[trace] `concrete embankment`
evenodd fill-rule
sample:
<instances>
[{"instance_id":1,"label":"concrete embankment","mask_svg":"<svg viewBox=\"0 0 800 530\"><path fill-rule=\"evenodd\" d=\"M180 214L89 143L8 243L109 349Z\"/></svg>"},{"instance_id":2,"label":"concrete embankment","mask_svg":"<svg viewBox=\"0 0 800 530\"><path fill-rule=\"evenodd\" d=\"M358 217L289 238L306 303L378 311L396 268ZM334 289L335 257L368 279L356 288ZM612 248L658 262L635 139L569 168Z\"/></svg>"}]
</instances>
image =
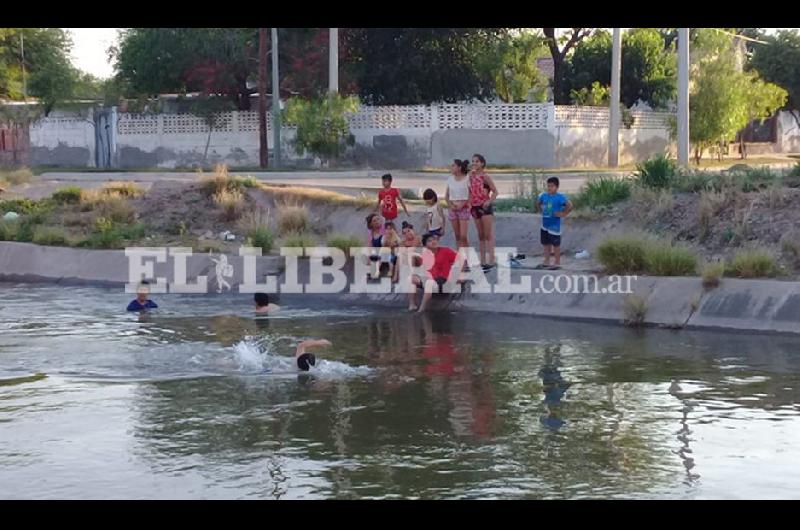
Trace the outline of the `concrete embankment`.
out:
<instances>
[{"instance_id":1,"label":"concrete embankment","mask_svg":"<svg viewBox=\"0 0 800 530\"><path fill-rule=\"evenodd\" d=\"M479 292L479 284L468 284L459 295L436 295L433 310L473 311L612 323L621 323L626 315L626 301L631 295L640 299L644 325L678 328L714 329L800 334L800 281L723 279L720 286L711 290L704 289L698 277L640 277L629 280L630 294L624 292L628 286L623 279L613 285L607 276L588 277L574 272L549 272L512 269L509 284L517 284L528 275L531 285L522 292L498 292L497 271L486 275L493 292ZM35 282L121 286L128 282L130 261L123 250L94 250L39 246L26 243L0 242L0 281ZM401 293L375 294L351 293L316 294L286 294L281 295L287 303L313 305L315 299L333 299L350 304L390 307L405 311L406 295ZM195 254L186 257L186 277L189 284L195 283L198 276L208 276L208 292L216 291L216 269L219 255ZM279 275L283 268L282 257L267 256L257 258L255 277L260 284L266 275ZM245 274L244 259L239 256L227 256L231 275L222 277L235 293ZM154 258L144 258L153 264L152 278L163 278L172 284L175 280L174 258L167 256L166 262L155 262ZM308 261L300 260L298 281L305 284L308 277ZM344 269L348 278L352 278L352 261Z\"/></svg>"}]
</instances>

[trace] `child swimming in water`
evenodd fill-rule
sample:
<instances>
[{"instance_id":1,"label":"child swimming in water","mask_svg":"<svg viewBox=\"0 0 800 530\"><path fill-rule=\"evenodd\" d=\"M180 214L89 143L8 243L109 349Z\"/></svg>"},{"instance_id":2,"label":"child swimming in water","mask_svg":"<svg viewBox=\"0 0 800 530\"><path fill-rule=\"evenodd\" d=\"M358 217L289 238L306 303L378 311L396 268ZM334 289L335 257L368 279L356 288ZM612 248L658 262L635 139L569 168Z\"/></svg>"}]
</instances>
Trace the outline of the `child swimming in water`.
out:
<instances>
[{"instance_id":1,"label":"child swimming in water","mask_svg":"<svg viewBox=\"0 0 800 530\"><path fill-rule=\"evenodd\" d=\"M137 290L137 298L130 302L126 310L130 312L136 311L143 312L152 309L158 308L156 303L149 299L150 289L148 280L143 280L140 284Z\"/></svg>"},{"instance_id":2,"label":"child swimming in water","mask_svg":"<svg viewBox=\"0 0 800 530\"><path fill-rule=\"evenodd\" d=\"M333 344L329 341L324 339L318 340L310 339L312 340L306 340L299 343L296 349L295 357L298 368L302 371L309 371L310 366L315 366L316 362L315 356L311 353L306 352L306 348L324 347L328 347Z\"/></svg>"},{"instance_id":3,"label":"child swimming in water","mask_svg":"<svg viewBox=\"0 0 800 530\"><path fill-rule=\"evenodd\" d=\"M268 294L265 293L258 292L254 294L255 312L258 315L265 315L280 310L280 306L274 303L270 303Z\"/></svg>"}]
</instances>

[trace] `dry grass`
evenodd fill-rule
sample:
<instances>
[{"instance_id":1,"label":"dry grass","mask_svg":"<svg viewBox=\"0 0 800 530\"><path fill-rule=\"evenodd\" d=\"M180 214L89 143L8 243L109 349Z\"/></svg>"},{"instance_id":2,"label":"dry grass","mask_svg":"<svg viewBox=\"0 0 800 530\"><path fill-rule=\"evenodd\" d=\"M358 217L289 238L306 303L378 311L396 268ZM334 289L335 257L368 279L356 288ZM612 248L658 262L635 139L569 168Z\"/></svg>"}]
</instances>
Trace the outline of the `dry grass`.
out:
<instances>
[{"instance_id":1,"label":"dry grass","mask_svg":"<svg viewBox=\"0 0 800 530\"><path fill-rule=\"evenodd\" d=\"M712 289L718 287L725 272L725 263L708 263L703 266L701 273L702 284L705 289Z\"/></svg>"},{"instance_id":2,"label":"dry grass","mask_svg":"<svg viewBox=\"0 0 800 530\"><path fill-rule=\"evenodd\" d=\"M128 181L114 181L105 185L102 189L103 192L110 195L117 195L131 198L140 196L144 194L144 190L134 182Z\"/></svg>"},{"instance_id":3,"label":"dry grass","mask_svg":"<svg viewBox=\"0 0 800 530\"><path fill-rule=\"evenodd\" d=\"M644 324L648 308L647 301L643 297L636 295L628 295L623 302L623 324L630 327L638 327Z\"/></svg>"},{"instance_id":4,"label":"dry grass","mask_svg":"<svg viewBox=\"0 0 800 530\"><path fill-rule=\"evenodd\" d=\"M700 228L700 239L704 240L710 235L712 223L717 216L733 199L729 191L717 191L709 190L700 192L698 200L698 221Z\"/></svg>"},{"instance_id":5,"label":"dry grass","mask_svg":"<svg viewBox=\"0 0 800 530\"><path fill-rule=\"evenodd\" d=\"M241 191L237 189L232 190L224 188L212 194L212 200L217 206L221 208L223 219L227 221L233 221L239 218L244 208L244 197Z\"/></svg>"},{"instance_id":6,"label":"dry grass","mask_svg":"<svg viewBox=\"0 0 800 530\"><path fill-rule=\"evenodd\" d=\"M633 212L634 217L640 221L646 222L650 222L672 210L674 203L674 196L672 192L668 190L647 188L640 186L633 186L631 190L631 203L634 205Z\"/></svg>"},{"instance_id":7,"label":"dry grass","mask_svg":"<svg viewBox=\"0 0 800 530\"><path fill-rule=\"evenodd\" d=\"M783 252L788 256L795 267L800 267L800 229L792 229L783 234L781 238L781 247Z\"/></svg>"},{"instance_id":8,"label":"dry grass","mask_svg":"<svg viewBox=\"0 0 800 530\"><path fill-rule=\"evenodd\" d=\"M11 170L0 170L0 182L5 182L10 186L14 186L30 182L33 176L33 174L29 168L22 168L21 169Z\"/></svg>"},{"instance_id":9,"label":"dry grass","mask_svg":"<svg viewBox=\"0 0 800 530\"><path fill-rule=\"evenodd\" d=\"M237 226L242 233L248 233L263 227L269 228L271 226L270 211L258 208L246 211L240 217L237 222Z\"/></svg>"},{"instance_id":10,"label":"dry grass","mask_svg":"<svg viewBox=\"0 0 800 530\"><path fill-rule=\"evenodd\" d=\"M310 227L310 216L308 208L303 205L294 205L285 203L278 206L278 230L279 234L284 235L292 233L296 234L306 232Z\"/></svg>"},{"instance_id":11,"label":"dry grass","mask_svg":"<svg viewBox=\"0 0 800 530\"><path fill-rule=\"evenodd\" d=\"M258 188L274 196L276 200L292 201L297 202L313 202L326 204L345 205L360 207L366 207L374 205L375 199L368 197L355 197L331 191L313 188L274 185L259 183Z\"/></svg>"}]
</instances>

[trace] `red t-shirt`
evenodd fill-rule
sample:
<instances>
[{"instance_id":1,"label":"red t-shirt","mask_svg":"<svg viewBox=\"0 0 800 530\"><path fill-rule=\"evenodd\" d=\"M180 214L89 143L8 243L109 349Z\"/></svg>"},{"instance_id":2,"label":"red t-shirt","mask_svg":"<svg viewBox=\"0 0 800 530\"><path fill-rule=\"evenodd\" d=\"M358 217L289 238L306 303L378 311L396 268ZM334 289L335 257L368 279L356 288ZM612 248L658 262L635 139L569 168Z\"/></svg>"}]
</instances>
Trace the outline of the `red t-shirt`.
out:
<instances>
[{"instance_id":1,"label":"red t-shirt","mask_svg":"<svg viewBox=\"0 0 800 530\"><path fill-rule=\"evenodd\" d=\"M435 257L434 263L428 271L430 276L434 279L443 278L448 280L451 269L457 257L457 253L453 250L447 247L438 247L434 257Z\"/></svg>"},{"instance_id":2,"label":"red t-shirt","mask_svg":"<svg viewBox=\"0 0 800 530\"><path fill-rule=\"evenodd\" d=\"M397 199L399 196L399 191L395 188L391 188L387 189L383 188L378 192L378 197L381 203L381 213L384 218L388 220L392 220L396 218L398 213L397 203Z\"/></svg>"}]
</instances>

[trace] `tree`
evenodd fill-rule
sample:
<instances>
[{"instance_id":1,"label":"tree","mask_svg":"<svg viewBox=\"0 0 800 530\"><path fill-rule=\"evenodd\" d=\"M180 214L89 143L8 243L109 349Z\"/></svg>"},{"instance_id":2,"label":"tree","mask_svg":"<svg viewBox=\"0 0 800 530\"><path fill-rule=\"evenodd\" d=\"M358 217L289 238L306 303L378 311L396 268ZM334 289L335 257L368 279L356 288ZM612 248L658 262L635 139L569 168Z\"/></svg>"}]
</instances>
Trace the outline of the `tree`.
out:
<instances>
[{"instance_id":1,"label":"tree","mask_svg":"<svg viewBox=\"0 0 800 530\"><path fill-rule=\"evenodd\" d=\"M767 44L754 46L753 54L749 63L749 67L757 71L762 78L783 88L788 92L787 105L800 126L800 82L800 31L795 29L778 31L776 34L760 36L760 40L765 40Z\"/></svg>"},{"instance_id":2,"label":"tree","mask_svg":"<svg viewBox=\"0 0 800 530\"><path fill-rule=\"evenodd\" d=\"M704 150L714 144L720 145L729 140L753 118L770 115L785 102L786 93L781 94L779 88L766 83L755 74L743 72L739 67L732 36L709 29L703 29L696 32L694 42L694 52L692 61L690 105L690 139L695 148L695 159L698 165Z\"/></svg>"},{"instance_id":3,"label":"tree","mask_svg":"<svg viewBox=\"0 0 800 530\"><path fill-rule=\"evenodd\" d=\"M240 110L250 110L250 95L256 91L247 84L257 68L257 28L129 28L121 32L118 46L108 50L114 60L117 77L127 83L131 91L128 95L199 92L209 95L225 97L233 101Z\"/></svg>"},{"instance_id":4,"label":"tree","mask_svg":"<svg viewBox=\"0 0 800 530\"><path fill-rule=\"evenodd\" d=\"M347 145L353 145L354 139L350 133L347 114L358 110L359 103L356 97L351 96L347 97L337 93L332 93L317 99L311 100L296 97L290 98L283 112L283 118L287 124L297 126L297 131L294 145L298 150L310 153L318 157L324 162L338 158L344 151Z\"/></svg>"},{"instance_id":5,"label":"tree","mask_svg":"<svg viewBox=\"0 0 800 530\"><path fill-rule=\"evenodd\" d=\"M392 105L427 104L435 102L454 102L477 99L484 100L494 94L494 81L490 58L496 53L498 41L507 31L501 28L353 28L343 32L342 40L349 51L348 68L352 71L361 99L369 104Z\"/></svg>"},{"instance_id":6,"label":"tree","mask_svg":"<svg viewBox=\"0 0 800 530\"><path fill-rule=\"evenodd\" d=\"M68 55L72 44L69 34L61 28L1 28L0 33L0 97L19 101L24 97L23 88L27 84L27 94L42 101L46 115L51 111L55 104L71 97L80 72L71 65ZM22 59L22 49L24 45L24 63ZM26 80L23 84L23 74Z\"/></svg>"},{"instance_id":7,"label":"tree","mask_svg":"<svg viewBox=\"0 0 800 530\"><path fill-rule=\"evenodd\" d=\"M513 103L530 101L537 102L546 101L549 79L536 67L536 60L548 52L543 38L535 34L527 33L513 36L509 35L500 43L494 77L497 96L503 101Z\"/></svg>"},{"instance_id":8,"label":"tree","mask_svg":"<svg viewBox=\"0 0 800 530\"><path fill-rule=\"evenodd\" d=\"M664 35L654 28L634 28L624 33L622 40L622 54L620 98L625 107L631 107L640 99L655 108L664 108L676 96L676 58L673 45L666 45ZM606 87L610 85L612 45L610 32L603 30L599 30L579 44L568 62L569 75L566 81L570 94L590 87L595 81Z\"/></svg>"},{"instance_id":9,"label":"tree","mask_svg":"<svg viewBox=\"0 0 800 530\"><path fill-rule=\"evenodd\" d=\"M784 106L788 98L787 91L775 84L762 81L756 72L751 71L744 74L746 81L744 85L747 122L745 126L756 119L770 117L779 109ZM746 158L747 154L743 133L740 137L740 152L742 158Z\"/></svg>"},{"instance_id":10,"label":"tree","mask_svg":"<svg viewBox=\"0 0 800 530\"><path fill-rule=\"evenodd\" d=\"M567 70L567 57L571 50L583 40L592 34L592 28L570 28L569 32L559 37L556 36L556 28L542 28L549 49L553 60L554 74L553 81L553 90L554 100L556 104L569 104L569 89L566 82Z\"/></svg>"}]
</instances>

